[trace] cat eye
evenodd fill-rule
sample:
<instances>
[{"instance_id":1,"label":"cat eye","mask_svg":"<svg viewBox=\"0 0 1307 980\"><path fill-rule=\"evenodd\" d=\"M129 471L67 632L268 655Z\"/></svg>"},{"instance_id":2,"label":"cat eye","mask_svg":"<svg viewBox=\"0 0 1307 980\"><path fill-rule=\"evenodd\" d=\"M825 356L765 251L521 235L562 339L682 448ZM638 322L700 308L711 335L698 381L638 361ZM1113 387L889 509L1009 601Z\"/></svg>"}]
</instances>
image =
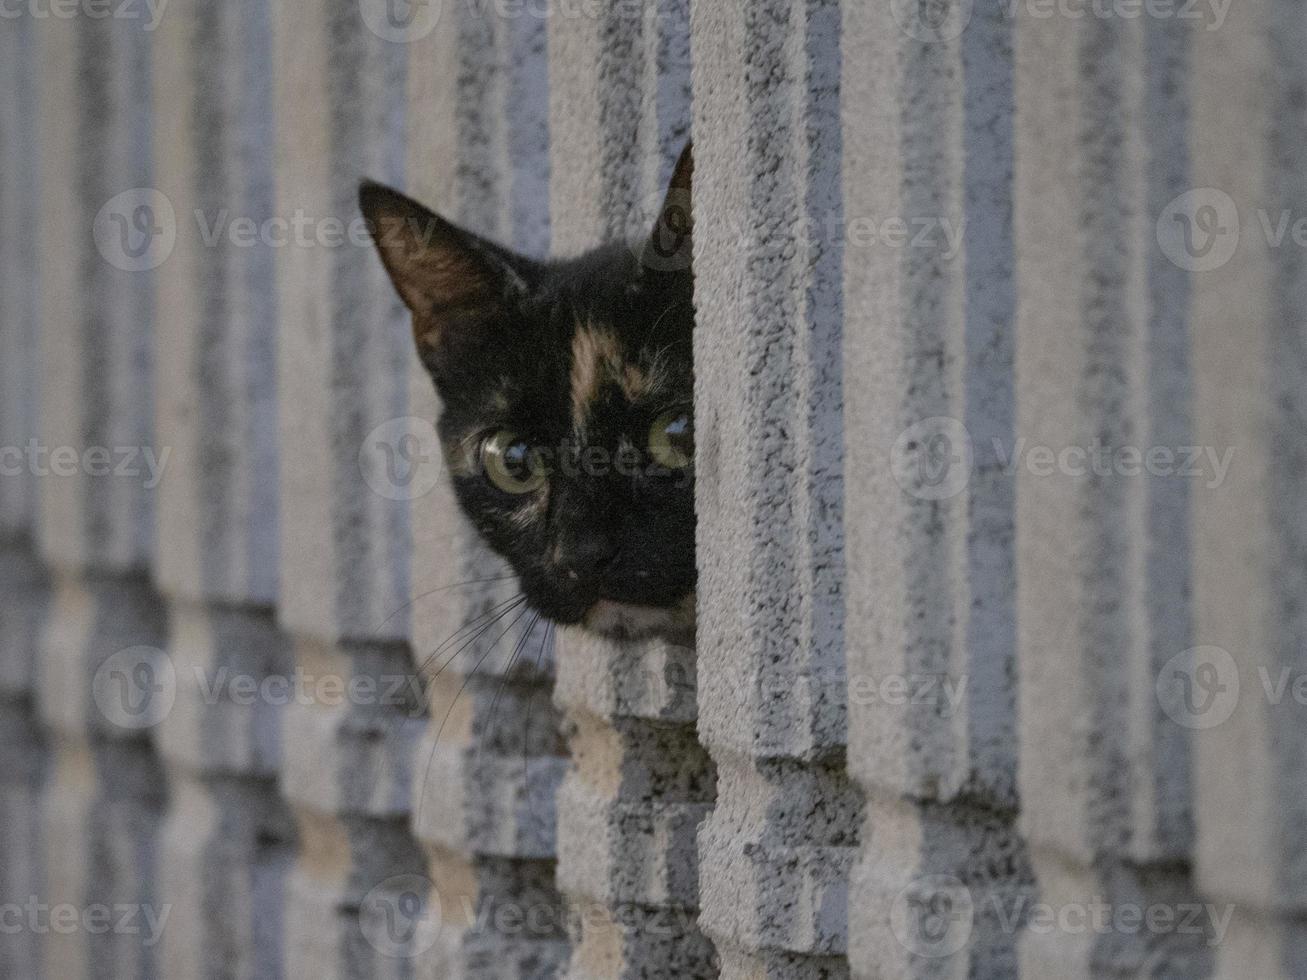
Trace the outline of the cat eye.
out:
<instances>
[{"instance_id":1,"label":"cat eye","mask_svg":"<svg viewBox=\"0 0 1307 980\"><path fill-rule=\"evenodd\" d=\"M546 474L537 455L528 443L511 430L501 429L485 440L482 446L482 461L488 478L496 487L510 494L520 495L537 491L546 481Z\"/></svg>"},{"instance_id":2,"label":"cat eye","mask_svg":"<svg viewBox=\"0 0 1307 980\"><path fill-rule=\"evenodd\" d=\"M648 443L650 455L656 463L669 469L684 469L692 464L694 456L693 425L688 411L684 409L674 409L659 416L651 426Z\"/></svg>"}]
</instances>

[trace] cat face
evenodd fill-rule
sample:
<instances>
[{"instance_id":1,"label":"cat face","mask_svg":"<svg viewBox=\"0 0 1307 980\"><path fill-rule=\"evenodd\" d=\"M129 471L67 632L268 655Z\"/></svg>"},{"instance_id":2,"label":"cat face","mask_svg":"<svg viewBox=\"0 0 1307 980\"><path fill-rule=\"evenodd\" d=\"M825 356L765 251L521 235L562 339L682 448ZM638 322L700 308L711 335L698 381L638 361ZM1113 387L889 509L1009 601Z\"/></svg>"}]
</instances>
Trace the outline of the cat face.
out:
<instances>
[{"instance_id":1,"label":"cat face","mask_svg":"<svg viewBox=\"0 0 1307 980\"><path fill-rule=\"evenodd\" d=\"M443 405L438 427L457 500L486 543L510 562L532 607L559 624L577 624L617 639L658 635L682 643L693 638L695 588L692 375L693 283L689 265L691 152L688 146L677 166L666 203L649 241L637 248L614 244L566 261L534 262L463 231L396 191L365 183L360 203L389 275L412 314L417 353L431 376Z\"/></svg>"}]
</instances>

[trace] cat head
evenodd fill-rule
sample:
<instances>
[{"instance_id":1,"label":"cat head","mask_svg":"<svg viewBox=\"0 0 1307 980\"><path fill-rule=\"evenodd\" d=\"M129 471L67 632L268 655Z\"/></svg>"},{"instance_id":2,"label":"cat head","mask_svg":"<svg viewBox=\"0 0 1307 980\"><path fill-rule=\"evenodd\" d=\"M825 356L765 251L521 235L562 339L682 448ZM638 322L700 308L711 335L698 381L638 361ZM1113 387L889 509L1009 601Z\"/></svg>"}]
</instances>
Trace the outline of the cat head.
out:
<instances>
[{"instance_id":1,"label":"cat head","mask_svg":"<svg viewBox=\"0 0 1307 980\"><path fill-rule=\"evenodd\" d=\"M391 279L410 312L418 357L432 379L443 407L437 426L458 502L487 544L510 563L532 608L559 624L575 624L618 639L656 636L686 643L693 636L695 564L692 331L694 323L690 211L692 156L688 145L676 167L666 198L649 238L636 246L610 244L568 261L534 261L464 230L396 191L369 182L360 187L360 207Z\"/></svg>"}]
</instances>

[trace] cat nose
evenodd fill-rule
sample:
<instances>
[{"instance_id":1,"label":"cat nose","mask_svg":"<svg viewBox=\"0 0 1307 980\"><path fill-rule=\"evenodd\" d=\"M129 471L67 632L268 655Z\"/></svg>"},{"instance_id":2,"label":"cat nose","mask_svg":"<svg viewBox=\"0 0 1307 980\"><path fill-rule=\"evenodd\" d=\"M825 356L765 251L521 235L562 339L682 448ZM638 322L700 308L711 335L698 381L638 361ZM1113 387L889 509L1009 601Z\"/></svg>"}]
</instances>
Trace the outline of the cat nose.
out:
<instances>
[{"instance_id":1,"label":"cat nose","mask_svg":"<svg viewBox=\"0 0 1307 980\"><path fill-rule=\"evenodd\" d=\"M569 578L575 579L583 575L592 575L601 571L610 564L617 551L616 543L606 534L596 531L590 531L577 536L569 542L563 553L563 564L567 571Z\"/></svg>"}]
</instances>

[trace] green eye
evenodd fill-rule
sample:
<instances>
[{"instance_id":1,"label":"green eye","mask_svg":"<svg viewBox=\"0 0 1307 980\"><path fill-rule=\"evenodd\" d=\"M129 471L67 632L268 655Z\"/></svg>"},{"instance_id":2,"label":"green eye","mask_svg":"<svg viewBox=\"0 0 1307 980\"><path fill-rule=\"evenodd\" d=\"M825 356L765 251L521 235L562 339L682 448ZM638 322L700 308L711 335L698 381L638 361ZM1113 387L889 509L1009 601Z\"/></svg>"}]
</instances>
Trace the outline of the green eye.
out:
<instances>
[{"instance_id":1,"label":"green eye","mask_svg":"<svg viewBox=\"0 0 1307 980\"><path fill-rule=\"evenodd\" d=\"M669 469L684 469L692 464L694 456L693 425L688 411L684 409L674 409L658 417L651 427L649 437L649 452L655 462Z\"/></svg>"},{"instance_id":2,"label":"green eye","mask_svg":"<svg viewBox=\"0 0 1307 980\"><path fill-rule=\"evenodd\" d=\"M545 483L546 475L538 457L526 441L510 430L501 429L485 440L482 446L482 461L489 480L498 488L508 493L518 495L534 492Z\"/></svg>"}]
</instances>

